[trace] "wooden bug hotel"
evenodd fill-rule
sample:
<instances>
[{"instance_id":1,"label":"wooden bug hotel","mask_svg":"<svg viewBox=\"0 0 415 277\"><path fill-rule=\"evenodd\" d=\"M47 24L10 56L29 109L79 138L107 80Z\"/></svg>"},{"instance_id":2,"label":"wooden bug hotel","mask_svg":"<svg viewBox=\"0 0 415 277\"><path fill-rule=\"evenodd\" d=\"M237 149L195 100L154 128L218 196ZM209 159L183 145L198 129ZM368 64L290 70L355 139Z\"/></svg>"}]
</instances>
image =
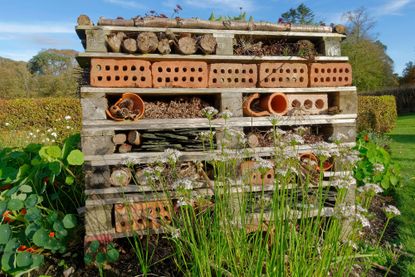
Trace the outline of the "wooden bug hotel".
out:
<instances>
[{"instance_id":1,"label":"wooden bug hotel","mask_svg":"<svg viewBox=\"0 0 415 277\"><path fill-rule=\"evenodd\" d=\"M271 157L274 149L262 131L272 129L271 116L278 116L278 125L282 128L305 126L312 137L323 140L340 133L348 135L342 138L342 143L352 145L355 140L356 102L356 88L352 86L352 70L347 57L341 56L340 44L344 36L325 26L296 26L258 22L212 22L194 19L137 18L129 20L101 18L95 26L87 16L79 16L76 31L85 49L77 58L83 68L85 77L80 90L83 116L82 149L86 156L86 238L104 235L114 238L128 236L133 232L141 234L164 232L161 222L170 223L172 211L167 203L174 202L175 192L171 187L170 199L145 182L143 167L156 161L170 148L181 151L179 176L190 178L199 185L194 187L195 193L209 195L217 193L211 184L213 180L201 162L213 159L220 150L224 124L244 133L248 140L246 145L254 156ZM264 177L253 169L255 162L248 157L240 165L239 179L235 180L235 193L247 190L274 190L274 171L270 170ZM202 110L209 106L215 107L219 112L230 111L233 117L208 119L202 116ZM213 149L205 150L199 138L199 132L215 129ZM325 185L335 186L335 178L343 175L329 164L324 170ZM297 147L299 159L315 159L312 143L306 143ZM248 172L249 178L241 178Z\"/></svg>"}]
</instances>

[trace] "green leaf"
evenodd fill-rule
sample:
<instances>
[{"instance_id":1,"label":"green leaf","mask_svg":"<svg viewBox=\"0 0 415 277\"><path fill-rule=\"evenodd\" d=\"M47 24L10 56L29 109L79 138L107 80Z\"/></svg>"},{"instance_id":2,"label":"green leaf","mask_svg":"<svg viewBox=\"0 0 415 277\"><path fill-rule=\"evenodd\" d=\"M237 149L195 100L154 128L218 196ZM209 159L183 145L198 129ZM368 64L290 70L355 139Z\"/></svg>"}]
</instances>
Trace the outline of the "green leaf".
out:
<instances>
[{"instance_id":1,"label":"green leaf","mask_svg":"<svg viewBox=\"0 0 415 277\"><path fill-rule=\"evenodd\" d=\"M59 175L61 171L61 164L57 161L53 161L55 162L52 162L48 164L48 168L56 175Z\"/></svg>"},{"instance_id":2,"label":"green leaf","mask_svg":"<svg viewBox=\"0 0 415 277\"><path fill-rule=\"evenodd\" d=\"M63 239L68 236L68 231L65 229L57 231L55 235L57 239Z\"/></svg>"},{"instance_id":3,"label":"green leaf","mask_svg":"<svg viewBox=\"0 0 415 277\"><path fill-rule=\"evenodd\" d=\"M28 239L32 239L33 236L39 228L39 227L36 223L32 223L28 225L25 230L25 234Z\"/></svg>"},{"instance_id":4,"label":"green leaf","mask_svg":"<svg viewBox=\"0 0 415 277\"><path fill-rule=\"evenodd\" d=\"M1 225L0 226L0 245L6 244L9 240L11 236L11 229L9 225L7 224L3 224Z\"/></svg>"},{"instance_id":5,"label":"green leaf","mask_svg":"<svg viewBox=\"0 0 415 277\"><path fill-rule=\"evenodd\" d=\"M10 252L7 252L2 255L1 260L2 271L7 273L13 269L14 269L14 253Z\"/></svg>"},{"instance_id":6,"label":"green leaf","mask_svg":"<svg viewBox=\"0 0 415 277\"><path fill-rule=\"evenodd\" d=\"M64 142L64 144L62 148L62 154L61 158L62 160L67 158L67 157L72 150L76 149L81 140L80 135L81 134L76 134L68 137Z\"/></svg>"},{"instance_id":7,"label":"green leaf","mask_svg":"<svg viewBox=\"0 0 415 277\"><path fill-rule=\"evenodd\" d=\"M93 259L92 255L91 255L88 253L87 252L84 256L84 260L85 264L90 265L93 263Z\"/></svg>"},{"instance_id":8,"label":"green leaf","mask_svg":"<svg viewBox=\"0 0 415 277\"><path fill-rule=\"evenodd\" d=\"M17 211L21 210L24 206L24 202L22 200L16 199L12 199L10 200L9 201L7 207L8 209L13 211Z\"/></svg>"},{"instance_id":9,"label":"green leaf","mask_svg":"<svg viewBox=\"0 0 415 277\"><path fill-rule=\"evenodd\" d=\"M38 196L35 194L31 194L25 201L25 206L26 208L30 208L35 207L38 202Z\"/></svg>"},{"instance_id":10,"label":"green leaf","mask_svg":"<svg viewBox=\"0 0 415 277\"><path fill-rule=\"evenodd\" d=\"M21 185L19 188L20 191L26 193L31 193L32 191L32 187L28 185Z\"/></svg>"},{"instance_id":11,"label":"green leaf","mask_svg":"<svg viewBox=\"0 0 415 277\"><path fill-rule=\"evenodd\" d=\"M106 261L106 257L104 253L100 252L98 254L97 252L96 258L96 262L99 264L104 264Z\"/></svg>"},{"instance_id":12,"label":"green leaf","mask_svg":"<svg viewBox=\"0 0 415 277\"><path fill-rule=\"evenodd\" d=\"M33 208L29 208L28 207L27 212L25 216L25 219L32 222L40 219L41 217L41 211L36 207L31 207Z\"/></svg>"},{"instance_id":13,"label":"green leaf","mask_svg":"<svg viewBox=\"0 0 415 277\"><path fill-rule=\"evenodd\" d=\"M33 166L37 166L41 164L41 160L37 159L33 159L32 161L31 159L31 165Z\"/></svg>"},{"instance_id":14,"label":"green leaf","mask_svg":"<svg viewBox=\"0 0 415 277\"><path fill-rule=\"evenodd\" d=\"M33 241L36 245L40 247L44 247L48 244L49 240L49 234L45 229L41 228L34 233L33 237Z\"/></svg>"},{"instance_id":15,"label":"green leaf","mask_svg":"<svg viewBox=\"0 0 415 277\"><path fill-rule=\"evenodd\" d=\"M119 252L114 248L112 248L108 250L106 256L107 254L107 257L108 261L112 263L112 262L116 262L119 258Z\"/></svg>"},{"instance_id":16,"label":"green leaf","mask_svg":"<svg viewBox=\"0 0 415 277\"><path fill-rule=\"evenodd\" d=\"M54 211L52 212L47 216L47 220L49 223L50 224L54 224L54 221L55 223L58 219L58 215L57 212Z\"/></svg>"},{"instance_id":17,"label":"green leaf","mask_svg":"<svg viewBox=\"0 0 415 277\"><path fill-rule=\"evenodd\" d=\"M46 153L51 157L57 159L61 157L62 153L62 152L59 146L53 145L52 146L48 146L46 150Z\"/></svg>"},{"instance_id":18,"label":"green leaf","mask_svg":"<svg viewBox=\"0 0 415 277\"><path fill-rule=\"evenodd\" d=\"M44 258L44 256L42 255L35 254L33 255L32 256L33 262L32 267L38 267L43 264Z\"/></svg>"},{"instance_id":19,"label":"green leaf","mask_svg":"<svg viewBox=\"0 0 415 277\"><path fill-rule=\"evenodd\" d=\"M68 154L67 160L70 165L82 165L84 162L84 155L80 150L76 149L77 150L72 150L69 155Z\"/></svg>"},{"instance_id":20,"label":"green leaf","mask_svg":"<svg viewBox=\"0 0 415 277\"><path fill-rule=\"evenodd\" d=\"M67 176L65 180L65 183L69 185L72 185L74 182L74 177L72 176Z\"/></svg>"},{"instance_id":21,"label":"green leaf","mask_svg":"<svg viewBox=\"0 0 415 277\"><path fill-rule=\"evenodd\" d=\"M27 164L23 164L25 165L20 166L19 170L17 174L16 179L22 179L25 175L26 177L26 173L29 172L29 171L31 167Z\"/></svg>"},{"instance_id":22,"label":"green leaf","mask_svg":"<svg viewBox=\"0 0 415 277\"><path fill-rule=\"evenodd\" d=\"M6 200L2 201L0 201L0 215L2 215L7 208L7 205L8 201Z\"/></svg>"},{"instance_id":23,"label":"green leaf","mask_svg":"<svg viewBox=\"0 0 415 277\"><path fill-rule=\"evenodd\" d=\"M390 181L393 186L397 186L397 185L399 181L399 180L396 176L392 175L390 177Z\"/></svg>"},{"instance_id":24,"label":"green leaf","mask_svg":"<svg viewBox=\"0 0 415 277\"><path fill-rule=\"evenodd\" d=\"M54 231L58 231L65 230L64 226L63 225L60 221L58 221L53 224L53 229Z\"/></svg>"},{"instance_id":25,"label":"green leaf","mask_svg":"<svg viewBox=\"0 0 415 277\"><path fill-rule=\"evenodd\" d=\"M89 250L90 249L92 253L96 253L98 250L100 245L99 241L95 240L91 242L89 246Z\"/></svg>"},{"instance_id":26,"label":"green leaf","mask_svg":"<svg viewBox=\"0 0 415 277\"><path fill-rule=\"evenodd\" d=\"M25 201L27 197L27 194L25 193L21 193L17 195L11 198L13 199L17 199L23 201Z\"/></svg>"},{"instance_id":27,"label":"green leaf","mask_svg":"<svg viewBox=\"0 0 415 277\"><path fill-rule=\"evenodd\" d=\"M67 214L63 219L62 221L65 228L68 229L74 228L77 224L77 219L75 215L71 214Z\"/></svg>"},{"instance_id":28,"label":"green leaf","mask_svg":"<svg viewBox=\"0 0 415 277\"><path fill-rule=\"evenodd\" d=\"M32 254L28 252L18 252L16 258L16 262L18 267L26 267L31 265L33 261L32 256Z\"/></svg>"},{"instance_id":29,"label":"green leaf","mask_svg":"<svg viewBox=\"0 0 415 277\"><path fill-rule=\"evenodd\" d=\"M13 238L9 240L6 245L4 249L4 252L15 252L16 250L19 246L19 244L16 238Z\"/></svg>"}]
</instances>

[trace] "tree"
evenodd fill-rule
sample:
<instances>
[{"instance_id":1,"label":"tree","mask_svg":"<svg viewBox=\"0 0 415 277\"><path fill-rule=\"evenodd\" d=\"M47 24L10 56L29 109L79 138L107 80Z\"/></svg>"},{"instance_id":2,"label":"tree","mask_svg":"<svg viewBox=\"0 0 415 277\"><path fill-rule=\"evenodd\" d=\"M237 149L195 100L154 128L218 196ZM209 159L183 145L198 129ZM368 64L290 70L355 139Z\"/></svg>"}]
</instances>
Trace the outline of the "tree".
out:
<instances>
[{"instance_id":1,"label":"tree","mask_svg":"<svg viewBox=\"0 0 415 277\"><path fill-rule=\"evenodd\" d=\"M311 9L304 4L302 3L295 9L292 8L288 11L282 14L281 16L284 21L289 22L295 24L315 24L315 16Z\"/></svg>"},{"instance_id":2,"label":"tree","mask_svg":"<svg viewBox=\"0 0 415 277\"><path fill-rule=\"evenodd\" d=\"M405 85L403 86L410 85L415 85L415 64L411 61L407 63L404 69L402 74L402 78L400 78L400 85Z\"/></svg>"},{"instance_id":3,"label":"tree","mask_svg":"<svg viewBox=\"0 0 415 277\"><path fill-rule=\"evenodd\" d=\"M368 15L367 11L363 6L353 11L349 11L343 14L343 18L347 21L347 25L349 32L348 34L349 38L357 40L362 39L371 39L370 31L374 28L376 23L373 18Z\"/></svg>"},{"instance_id":4,"label":"tree","mask_svg":"<svg viewBox=\"0 0 415 277\"><path fill-rule=\"evenodd\" d=\"M36 55L29 61L28 66L29 71L33 74L44 75L52 75L57 76L66 72L73 69L74 65L74 55L75 51L71 50L64 50L48 49L40 52Z\"/></svg>"},{"instance_id":5,"label":"tree","mask_svg":"<svg viewBox=\"0 0 415 277\"><path fill-rule=\"evenodd\" d=\"M360 8L354 11L346 12L344 16L347 20L347 25L349 32L347 39L342 42L342 55L348 56L353 69L353 81L360 91L375 90L387 87L395 86L398 84L397 79L393 72L393 61L386 53L387 47L378 40L374 40L371 31L376 23L368 16L367 12L364 8Z\"/></svg>"}]
</instances>

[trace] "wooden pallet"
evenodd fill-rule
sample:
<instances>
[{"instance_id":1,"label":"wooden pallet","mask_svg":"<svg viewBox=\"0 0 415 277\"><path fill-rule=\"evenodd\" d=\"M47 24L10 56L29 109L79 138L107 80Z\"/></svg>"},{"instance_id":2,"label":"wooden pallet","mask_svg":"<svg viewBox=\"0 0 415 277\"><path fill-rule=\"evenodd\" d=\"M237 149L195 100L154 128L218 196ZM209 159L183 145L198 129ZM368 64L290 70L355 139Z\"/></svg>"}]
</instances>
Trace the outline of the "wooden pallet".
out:
<instances>
[{"instance_id":1,"label":"wooden pallet","mask_svg":"<svg viewBox=\"0 0 415 277\"><path fill-rule=\"evenodd\" d=\"M278 118L279 127L298 126L321 126L322 132L332 135L349 133L349 137L344 140L344 146L352 147L355 140L355 129L357 109L357 98L356 87L351 86L343 87L269 88L120 88L94 87L86 85L81 87L81 101L83 117L82 138L82 148L86 156L86 233L88 237L106 233L114 238L127 236L166 232L164 227L134 232L117 233L115 229L114 205L118 204L151 201L169 201L165 193L145 184L136 185L132 183L125 187L113 187L101 176L109 176L112 167L119 167L127 163L146 164L156 161L162 153L154 152L115 153L112 138L116 132L135 130L164 130L194 128L211 128L216 130L216 139L220 142L222 129L226 126L241 129L251 127L273 127L273 122L267 117L243 117L242 106L244 96L253 93L264 94L278 92L289 94L327 94L329 106L337 106L339 111L335 114L283 116ZM288 31L257 31L235 30L192 29L170 28L175 33L212 34L218 42L216 55L136 54L112 53L108 52L105 42L106 36L111 33L121 31L129 33L152 32L165 32L167 28L108 26L77 26L76 31L85 49L85 53L80 53L77 59L87 73L93 58L115 59L135 59L153 62L164 61L199 61L256 64L263 62L300 62L309 63L309 60L295 56L233 56L233 39L243 37L290 39L309 39L318 46L322 55L317 57L312 61L317 63L338 62L347 62L348 58L341 55L340 41L346 36L330 32L330 27L318 27L312 31L307 28L293 28ZM108 107L107 97L113 97L127 92L145 96L165 96L170 95L214 96L219 111L230 110L234 116L227 120L220 119L208 120L204 118L178 119L142 119L138 121L125 121L117 122L107 119L105 111ZM239 178L232 183L230 190L234 195L261 190L271 191L276 189L275 185L253 186L247 184ZM220 148L209 151L183 151L180 162L197 160L206 161L214 158L221 152ZM208 197L221 192L221 183L201 181L195 185L194 194ZM323 186L334 186L333 179L351 176L351 172L325 172ZM246 157L259 156L267 157L272 156L274 149L270 147L248 149L245 153ZM349 192L345 202L353 203L353 190L355 182L351 179ZM302 145L293 150L299 153L314 150L312 145ZM323 215L331 216L329 209L323 209ZM255 221L258 217L254 214L250 223L258 225ZM302 215L293 210L292 216L297 217ZM297 184L291 184L286 189L295 188ZM314 216L318 214L314 211L306 216ZM170 196L174 198L175 192L170 190Z\"/></svg>"}]
</instances>

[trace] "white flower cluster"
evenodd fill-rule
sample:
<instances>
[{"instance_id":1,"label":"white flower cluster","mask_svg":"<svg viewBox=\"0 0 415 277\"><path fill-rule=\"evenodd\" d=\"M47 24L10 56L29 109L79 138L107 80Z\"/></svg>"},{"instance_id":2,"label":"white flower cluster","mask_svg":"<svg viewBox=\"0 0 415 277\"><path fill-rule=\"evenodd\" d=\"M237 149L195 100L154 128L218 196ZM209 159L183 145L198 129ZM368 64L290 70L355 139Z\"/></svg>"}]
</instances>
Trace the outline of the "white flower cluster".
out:
<instances>
[{"instance_id":1,"label":"white flower cluster","mask_svg":"<svg viewBox=\"0 0 415 277\"><path fill-rule=\"evenodd\" d=\"M357 190L360 192L375 192L373 193L378 194L383 192L383 190L379 185L371 183L368 183L363 186L359 187Z\"/></svg>"},{"instance_id":2,"label":"white flower cluster","mask_svg":"<svg viewBox=\"0 0 415 277\"><path fill-rule=\"evenodd\" d=\"M359 213L356 213L356 217L357 219L361 224L363 228L367 228L370 227L370 223L368 219L366 217Z\"/></svg>"},{"instance_id":3,"label":"white flower cluster","mask_svg":"<svg viewBox=\"0 0 415 277\"><path fill-rule=\"evenodd\" d=\"M226 120L232 117L233 115L231 111L227 110L224 111L219 114L220 117Z\"/></svg>"},{"instance_id":4,"label":"white flower cluster","mask_svg":"<svg viewBox=\"0 0 415 277\"><path fill-rule=\"evenodd\" d=\"M255 163L254 168L256 170L269 170L273 168L273 163L270 161L259 157L255 159Z\"/></svg>"},{"instance_id":5,"label":"white flower cluster","mask_svg":"<svg viewBox=\"0 0 415 277\"><path fill-rule=\"evenodd\" d=\"M296 144L304 144L304 142L305 142L303 137L299 135L294 133L289 133L291 134L288 134L286 138L286 139L291 142L289 143Z\"/></svg>"},{"instance_id":6,"label":"white flower cluster","mask_svg":"<svg viewBox=\"0 0 415 277\"><path fill-rule=\"evenodd\" d=\"M68 115L64 117L65 119L65 120L69 121L71 118L72 117Z\"/></svg>"},{"instance_id":7,"label":"white flower cluster","mask_svg":"<svg viewBox=\"0 0 415 277\"><path fill-rule=\"evenodd\" d=\"M176 205L177 207L186 206L191 206L191 204L182 197L178 199Z\"/></svg>"},{"instance_id":8,"label":"white flower cluster","mask_svg":"<svg viewBox=\"0 0 415 277\"><path fill-rule=\"evenodd\" d=\"M394 216L398 216L402 214L401 213L396 207L392 205L387 205L389 206L383 207L384 211L388 217Z\"/></svg>"},{"instance_id":9,"label":"white flower cluster","mask_svg":"<svg viewBox=\"0 0 415 277\"><path fill-rule=\"evenodd\" d=\"M208 118L212 118L214 116L218 114L218 110L216 108L209 106L204 108L201 111L203 116Z\"/></svg>"},{"instance_id":10,"label":"white flower cluster","mask_svg":"<svg viewBox=\"0 0 415 277\"><path fill-rule=\"evenodd\" d=\"M216 132L214 131L202 131L198 134L197 139L199 139L203 141L208 141L215 136Z\"/></svg>"},{"instance_id":11,"label":"white flower cluster","mask_svg":"<svg viewBox=\"0 0 415 277\"><path fill-rule=\"evenodd\" d=\"M330 141L335 142L339 142L343 140L348 138L348 136L342 133L338 133L334 135L329 138Z\"/></svg>"},{"instance_id":12,"label":"white flower cluster","mask_svg":"<svg viewBox=\"0 0 415 277\"><path fill-rule=\"evenodd\" d=\"M185 178L183 179L177 180L173 183L172 188L175 190L179 189L192 190L193 188L193 184L192 180L188 179L189 178Z\"/></svg>"},{"instance_id":13,"label":"white flower cluster","mask_svg":"<svg viewBox=\"0 0 415 277\"><path fill-rule=\"evenodd\" d=\"M385 168L383 164L379 163L375 163L373 166L374 171L380 173L382 173L383 172Z\"/></svg>"},{"instance_id":14,"label":"white flower cluster","mask_svg":"<svg viewBox=\"0 0 415 277\"><path fill-rule=\"evenodd\" d=\"M170 148L165 150L163 155L162 162L175 163L177 162L182 155L183 154L179 151L175 149L170 149Z\"/></svg>"}]
</instances>

